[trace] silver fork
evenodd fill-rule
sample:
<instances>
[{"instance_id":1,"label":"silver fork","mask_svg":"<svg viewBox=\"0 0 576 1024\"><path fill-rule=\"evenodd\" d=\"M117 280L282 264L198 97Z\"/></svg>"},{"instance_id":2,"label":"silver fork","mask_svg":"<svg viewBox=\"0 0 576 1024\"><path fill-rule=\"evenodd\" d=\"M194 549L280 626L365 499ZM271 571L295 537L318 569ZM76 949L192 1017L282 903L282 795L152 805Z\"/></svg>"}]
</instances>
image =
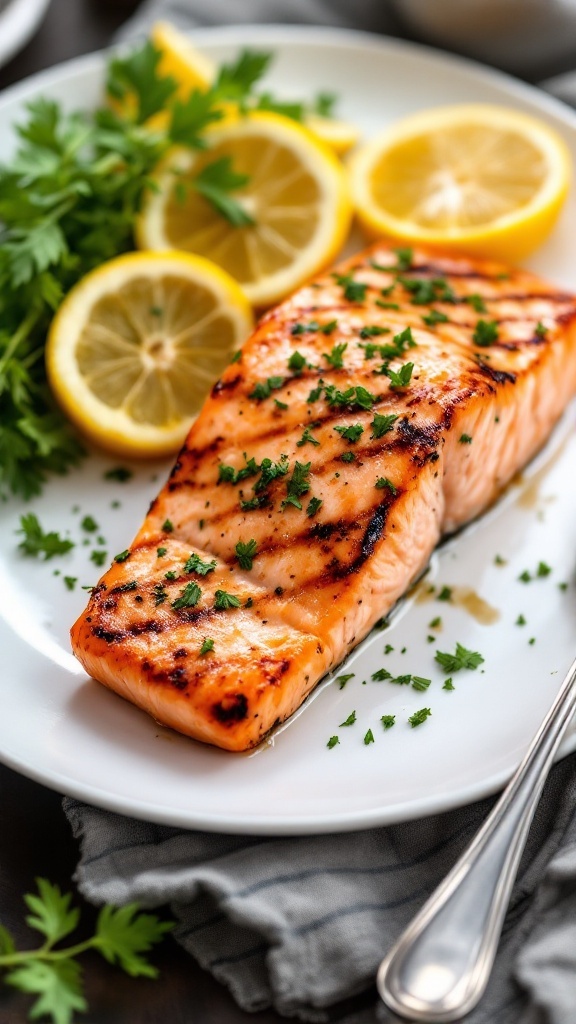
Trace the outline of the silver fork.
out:
<instances>
[{"instance_id":1,"label":"silver fork","mask_svg":"<svg viewBox=\"0 0 576 1024\"><path fill-rule=\"evenodd\" d=\"M377 975L378 991L386 1006L401 1017L427 1024L447 1024L460 1019L475 1007L484 993L493 964L511 892L532 819L555 754L576 709L576 659L568 671L557 697L534 738L521 764L485 822L467 849L426 903L382 962Z\"/></svg>"}]
</instances>

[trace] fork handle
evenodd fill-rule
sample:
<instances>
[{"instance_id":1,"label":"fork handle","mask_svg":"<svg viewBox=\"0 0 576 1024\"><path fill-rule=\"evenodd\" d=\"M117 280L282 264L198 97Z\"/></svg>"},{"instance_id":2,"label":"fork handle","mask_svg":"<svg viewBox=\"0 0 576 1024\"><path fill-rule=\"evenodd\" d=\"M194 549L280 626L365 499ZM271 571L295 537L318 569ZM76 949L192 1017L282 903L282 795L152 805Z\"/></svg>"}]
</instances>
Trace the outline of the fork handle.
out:
<instances>
[{"instance_id":1,"label":"fork handle","mask_svg":"<svg viewBox=\"0 0 576 1024\"><path fill-rule=\"evenodd\" d=\"M380 966L377 977L378 990L385 1004L397 1014L418 1022L445 1024L458 1020L474 1008L485 990L494 960L511 892L532 819L555 754L576 709L576 659L568 671L558 694L514 776L470 845L410 924Z\"/></svg>"}]
</instances>

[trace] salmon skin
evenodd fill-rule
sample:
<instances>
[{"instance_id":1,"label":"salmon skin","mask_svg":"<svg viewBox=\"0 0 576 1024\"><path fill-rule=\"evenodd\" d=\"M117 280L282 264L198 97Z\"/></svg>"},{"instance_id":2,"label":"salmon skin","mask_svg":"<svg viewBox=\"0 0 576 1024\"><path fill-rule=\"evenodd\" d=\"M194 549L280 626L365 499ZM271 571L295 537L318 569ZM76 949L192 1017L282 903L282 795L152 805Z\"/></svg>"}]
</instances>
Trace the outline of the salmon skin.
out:
<instances>
[{"instance_id":1,"label":"salmon skin","mask_svg":"<svg viewBox=\"0 0 576 1024\"><path fill-rule=\"evenodd\" d=\"M72 649L90 675L145 710L161 723L197 739L234 751L249 749L295 711L322 676L340 662L421 573L441 535L462 525L491 504L512 476L540 448L576 387L576 299L531 274L488 262L419 249L402 251L383 241L305 287L266 316L212 390L169 476L128 552L100 580L72 631Z\"/></svg>"}]
</instances>

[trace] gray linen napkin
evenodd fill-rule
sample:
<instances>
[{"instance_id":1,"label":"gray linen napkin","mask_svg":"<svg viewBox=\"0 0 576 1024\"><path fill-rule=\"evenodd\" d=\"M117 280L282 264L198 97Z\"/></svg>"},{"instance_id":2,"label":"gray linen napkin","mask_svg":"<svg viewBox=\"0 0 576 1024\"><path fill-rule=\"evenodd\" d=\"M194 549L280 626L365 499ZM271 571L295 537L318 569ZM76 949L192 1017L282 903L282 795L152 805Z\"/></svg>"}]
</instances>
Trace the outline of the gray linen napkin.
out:
<instances>
[{"instance_id":1,"label":"gray linen napkin","mask_svg":"<svg viewBox=\"0 0 576 1024\"><path fill-rule=\"evenodd\" d=\"M255 1011L272 1005L278 1012L310 1021L342 1020L367 1023L375 1019L375 999L352 1015L343 1013L339 1001L371 988L380 958L472 838L489 811L493 800L414 822L350 834L289 838L238 837L187 831L137 821L66 799L64 806L82 851L76 879L81 892L91 903L137 901L148 908L168 903L179 924L174 937L231 992L243 1009ZM575 1024L576 1009L576 755L569 756L553 769L539 807L514 891L488 994L468 1021L475 1024Z\"/></svg>"},{"instance_id":2,"label":"gray linen napkin","mask_svg":"<svg viewBox=\"0 0 576 1024\"><path fill-rule=\"evenodd\" d=\"M279 1013L307 1020L369 1024L390 1019L374 996L373 981L380 958L472 838L489 811L492 799L423 820L351 834L293 838L238 837L186 831L133 820L66 798L63 805L82 850L76 877L82 895L92 903L137 901L147 908L168 904L179 923L174 937L229 990L243 1009L254 1011L273 1006ZM576 754L556 765L545 788L517 879L489 989L479 1008L468 1019L469 1024L576 1024ZM169 0L147 0L122 33L123 39L145 30L154 18L167 17L180 25L273 21L344 25L390 31L395 19L383 2L363 0L242 0ZM545 82L550 91L576 105L576 73ZM363 992L363 998L345 1002Z\"/></svg>"}]
</instances>

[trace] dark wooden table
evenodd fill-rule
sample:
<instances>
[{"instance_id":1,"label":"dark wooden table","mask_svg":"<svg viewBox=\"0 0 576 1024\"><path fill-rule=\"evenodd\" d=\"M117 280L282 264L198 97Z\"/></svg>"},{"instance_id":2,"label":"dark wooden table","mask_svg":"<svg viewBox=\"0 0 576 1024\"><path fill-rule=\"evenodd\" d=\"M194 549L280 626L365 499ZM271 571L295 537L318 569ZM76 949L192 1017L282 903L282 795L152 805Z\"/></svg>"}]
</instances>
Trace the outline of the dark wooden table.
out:
<instances>
[{"instance_id":1,"label":"dark wooden table","mask_svg":"<svg viewBox=\"0 0 576 1024\"><path fill-rule=\"evenodd\" d=\"M85 1019L91 1024L155 1024L162 1021L179 1024L279 1024L283 1019L274 1013L245 1014L239 1010L227 992L196 964L172 939L167 939L153 958L161 971L159 981L133 980L111 967L95 954L84 957L86 987L90 1012ZM78 857L78 850L62 811L60 796L0 765L0 920L14 935L19 946L29 948L36 944L39 933L32 933L24 923L23 893L33 890L35 876L45 876L68 891ZM136 4L133 0L53 0L40 31L22 53L0 71L0 89L40 69L77 55L103 47ZM6 987L0 989L0 1024L24 1024L30 999ZM94 911L83 903L83 915L87 928L95 917Z\"/></svg>"}]
</instances>

